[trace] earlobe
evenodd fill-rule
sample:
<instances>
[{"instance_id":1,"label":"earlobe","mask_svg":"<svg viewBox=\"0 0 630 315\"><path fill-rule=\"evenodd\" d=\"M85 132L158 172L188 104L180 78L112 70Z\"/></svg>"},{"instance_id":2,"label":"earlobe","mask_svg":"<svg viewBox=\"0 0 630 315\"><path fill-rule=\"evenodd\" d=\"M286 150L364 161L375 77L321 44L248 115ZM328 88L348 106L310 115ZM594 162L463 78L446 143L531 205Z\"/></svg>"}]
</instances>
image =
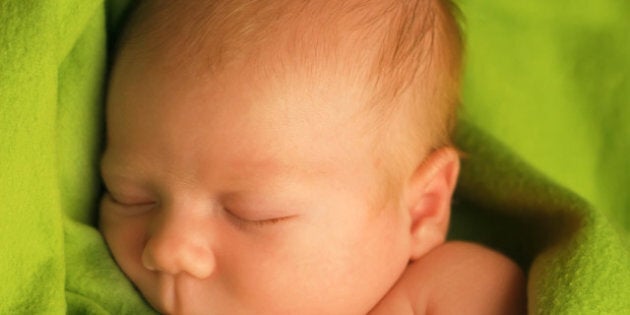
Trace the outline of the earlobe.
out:
<instances>
[{"instance_id":1,"label":"earlobe","mask_svg":"<svg viewBox=\"0 0 630 315\"><path fill-rule=\"evenodd\" d=\"M432 152L417 168L408 182L406 189L406 205L410 219L410 235L411 239L410 260L416 260L435 247L444 242L448 228L452 195L456 185L460 165L458 153L454 148L446 147Z\"/></svg>"}]
</instances>

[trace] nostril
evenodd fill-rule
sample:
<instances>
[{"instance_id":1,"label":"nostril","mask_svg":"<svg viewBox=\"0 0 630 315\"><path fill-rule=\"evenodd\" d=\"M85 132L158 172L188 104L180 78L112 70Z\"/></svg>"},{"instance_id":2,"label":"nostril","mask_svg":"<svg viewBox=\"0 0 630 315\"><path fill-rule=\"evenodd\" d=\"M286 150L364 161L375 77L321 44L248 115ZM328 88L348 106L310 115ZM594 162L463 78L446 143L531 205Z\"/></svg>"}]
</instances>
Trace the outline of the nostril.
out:
<instances>
[{"instance_id":1,"label":"nostril","mask_svg":"<svg viewBox=\"0 0 630 315\"><path fill-rule=\"evenodd\" d=\"M150 271L164 273L174 275L181 273L186 273L193 277L200 279L209 278L214 271L216 263L213 250L206 244L199 244L199 240L191 238L182 238L181 235L177 238L173 237L168 239L162 238L153 238L147 242L141 256L141 262L144 268Z\"/></svg>"},{"instance_id":2,"label":"nostril","mask_svg":"<svg viewBox=\"0 0 630 315\"><path fill-rule=\"evenodd\" d=\"M148 270L153 271L157 271L156 263L155 262L152 257L152 256L149 251L150 251L150 247L145 247L145 248L142 253L141 258L142 265Z\"/></svg>"},{"instance_id":3,"label":"nostril","mask_svg":"<svg viewBox=\"0 0 630 315\"><path fill-rule=\"evenodd\" d=\"M196 278L201 279L205 279L209 277L212 273L212 269L210 268L195 268L194 270L190 270L190 275Z\"/></svg>"},{"instance_id":4,"label":"nostril","mask_svg":"<svg viewBox=\"0 0 630 315\"><path fill-rule=\"evenodd\" d=\"M186 272L192 276L199 279L204 279L210 277L213 272L215 268L215 259L212 251L205 248L200 248L198 247L187 252L187 255L179 258L181 259L182 270Z\"/></svg>"}]
</instances>

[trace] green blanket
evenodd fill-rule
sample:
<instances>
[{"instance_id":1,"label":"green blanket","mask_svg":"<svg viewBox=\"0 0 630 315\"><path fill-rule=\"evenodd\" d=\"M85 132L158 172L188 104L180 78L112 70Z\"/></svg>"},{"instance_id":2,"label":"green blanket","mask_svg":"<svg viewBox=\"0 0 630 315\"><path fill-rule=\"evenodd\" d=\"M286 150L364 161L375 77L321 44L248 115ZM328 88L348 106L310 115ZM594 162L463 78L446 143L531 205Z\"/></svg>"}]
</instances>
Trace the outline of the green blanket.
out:
<instances>
[{"instance_id":1,"label":"green blanket","mask_svg":"<svg viewBox=\"0 0 630 315\"><path fill-rule=\"evenodd\" d=\"M457 142L467 153L455 202L450 238L475 240L492 246L515 258L528 272L529 311L533 314L630 314L630 164L625 156L630 152L630 50L628 40L630 3L620 0L559 2L531 1L475 0L461 3L469 47L464 94L465 108ZM94 225L100 187L97 166L103 131L102 112L108 48L128 1L68 0L44 1L0 0L0 249L0 314L142 314L153 313L117 268Z\"/></svg>"}]
</instances>

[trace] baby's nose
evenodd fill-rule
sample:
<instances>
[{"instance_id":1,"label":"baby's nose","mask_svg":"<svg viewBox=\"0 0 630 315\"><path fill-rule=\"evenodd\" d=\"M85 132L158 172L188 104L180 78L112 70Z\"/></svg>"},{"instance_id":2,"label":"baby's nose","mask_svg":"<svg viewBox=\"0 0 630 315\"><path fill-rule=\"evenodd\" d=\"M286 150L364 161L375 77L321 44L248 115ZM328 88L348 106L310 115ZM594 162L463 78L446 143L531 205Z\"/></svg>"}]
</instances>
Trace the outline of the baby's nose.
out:
<instances>
[{"instance_id":1,"label":"baby's nose","mask_svg":"<svg viewBox=\"0 0 630 315\"><path fill-rule=\"evenodd\" d=\"M142 254L142 264L149 270L162 272L174 275L182 273L187 273L192 276L201 279L208 278L214 271L216 264L216 259L211 247L210 241L202 227L194 227L199 223L194 223L186 224L182 222L169 222L160 227L151 235L146 244Z\"/></svg>"}]
</instances>

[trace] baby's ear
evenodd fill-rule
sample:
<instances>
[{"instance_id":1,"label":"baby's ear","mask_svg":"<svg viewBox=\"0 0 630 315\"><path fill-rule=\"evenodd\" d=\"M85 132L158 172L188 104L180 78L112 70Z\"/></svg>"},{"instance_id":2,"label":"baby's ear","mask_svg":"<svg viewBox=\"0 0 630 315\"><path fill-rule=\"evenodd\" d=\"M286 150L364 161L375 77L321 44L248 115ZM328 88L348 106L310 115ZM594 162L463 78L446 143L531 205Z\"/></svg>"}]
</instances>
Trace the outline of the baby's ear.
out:
<instances>
[{"instance_id":1,"label":"baby's ear","mask_svg":"<svg viewBox=\"0 0 630 315\"><path fill-rule=\"evenodd\" d=\"M410 231L411 242L410 253L410 260L416 260L435 247L444 242L448 228L452 195L455 188L460 166L458 152L453 148L447 147L432 152L415 170L406 186L405 203L411 220Z\"/></svg>"}]
</instances>

